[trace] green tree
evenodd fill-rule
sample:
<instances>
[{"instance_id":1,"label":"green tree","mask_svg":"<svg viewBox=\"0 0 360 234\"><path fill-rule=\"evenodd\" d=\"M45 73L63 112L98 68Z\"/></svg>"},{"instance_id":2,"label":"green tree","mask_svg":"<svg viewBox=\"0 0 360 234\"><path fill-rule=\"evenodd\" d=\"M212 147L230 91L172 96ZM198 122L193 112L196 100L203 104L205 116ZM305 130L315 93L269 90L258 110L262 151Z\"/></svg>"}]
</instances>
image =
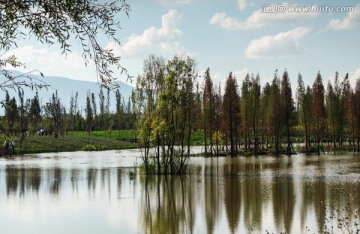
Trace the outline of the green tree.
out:
<instances>
[{"instance_id":1,"label":"green tree","mask_svg":"<svg viewBox=\"0 0 360 234\"><path fill-rule=\"evenodd\" d=\"M39 127L39 125L42 119L41 113L41 109L39 99L38 93L36 91L36 93L32 100L31 101L30 105L29 118L31 124L34 130L37 131Z\"/></svg>"},{"instance_id":2,"label":"green tree","mask_svg":"<svg viewBox=\"0 0 360 234\"><path fill-rule=\"evenodd\" d=\"M93 120L93 113L92 104L90 98L90 93L88 93L86 100L86 106L85 110L86 116L86 129L90 137L90 135L92 130Z\"/></svg>"},{"instance_id":3,"label":"green tree","mask_svg":"<svg viewBox=\"0 0 360 234\"><path fill-rule=\"evenodd\" d=\"M91 93L91 102L92 106L93 118L91 122L92 128L93 129L98 129L98 124L99 126L98 122L99 122L98 120L97 107L95 95L94 93Z\"/></svg>"},{"instance_id":4,"label":"green tree","mask_svg":"<svg viewBox=\"0 0 360 234\"><path fill-rule=\"evenodd\" d=\"M139 116L137 127L138 135L142 144L141 147L144 147L144 156L143 156L146 172L151 174L150 167L150 147L152 143L155 146L154 151L155 157L156 173L182 173L185 164L190 154L190 138L192 129L192 109L194 105L193 81L196 76L194 60L188 58L184 59L179 57L175 57L168 61L165 67L163 61L164 60L151 56L144 62L144 75L138 77L136 91L133 97L136 108L136 112Z\"/></svg>"},{"instance_id":5,"label":"green tree","mask_svg":"<svg viewBox=\"0 0 360 234\"><path fill-rule=\"evenodd\" d=\"M116 124L120 135L120 129L123 129L124 127L124 119L125 117L123 100L119 89L118 88L115 92L116 104Z\"/></svg>"},{"instance_id":6,"label":"green tree","mask_svg":"<svg viewBox=\"0 0 360 234\"><path fill-rule=\"evenodd\" d=\"M207 155L208 149L208 140L210 144L210 154L212 157L213 153L213 144L214 124L215 111L214 104L214 99L215 99L213 83L211 79L210 73L210 69L208 67L205 73L205 80L203 92L203 125L204 137L205 151L205 155Z\"/></svg>"},{"instance_id":7,"label":"green tree","mask_svg":"<svg viewBox=\"0 0 360 234\"><path fill-rule=\"evenodd\" d=\"M57 138L58 138L59 134L59 132L62 137L64 133L64 122L63 124L64 109L60 102L60 100L56 90L56 92L52 94L52 97L48 103L46 103L45 109L47 112L52 118L53 123L54 137Z\"/></svg>"},{"instance_id":8,"label":"green tree","mask_svg":"<svg viewBox=\"0 0 360 234\"><path fill-rule=\"evenodd\" d=\"M269 109L270 108L271 90L270 84L267 82L263 88L263 90L261 94L260 105L260 112L261 132L261 139L262 137L261 143L264 149L265 148L269 148L269 146L271 135L271 130L270 132L271 126L271 117Z\"/></svg>"},{"instance_id":9,"label":"green tree","mask_svg":"<svg viewBox=\"0 0 360 234\"><path fill-rule=\"evenodd\" d=\"M136 89L132 96L135 114L138 116L136 127L141 146L143 147L143 160L145 165L145 169L148 170L150 163L150 144L152 140L152 136L155 136L156 148L156 153L155 151L156 158L157 172L158 174L162 173L161 168L161 147L164 143L160 131L161 127L153 127L160 125L159 118L159 111L156 105L156 100L160 97L160 93L164 90L165 76L165 63L163 58L150 55L144 62L144 73L142 76L138 76L136 84ZM150 173L150 171L146 171L146 173Z\"/></svg>"},{"instance_id":10,"label":"green tree","mask_svg":"<svg viewBox=\"0 0 360 234\"><path fill-rule=\"evenodd\" d=\"M299 73L298 76L297 98L297 106L299 119L299 123L303 126L304 130L304 137L305 151L309 153L310 145L310 135L312 110L311 111L312 105L312 94L311 90L309 86L305 87L301 73Z\"/></svg>"}]
</instances>

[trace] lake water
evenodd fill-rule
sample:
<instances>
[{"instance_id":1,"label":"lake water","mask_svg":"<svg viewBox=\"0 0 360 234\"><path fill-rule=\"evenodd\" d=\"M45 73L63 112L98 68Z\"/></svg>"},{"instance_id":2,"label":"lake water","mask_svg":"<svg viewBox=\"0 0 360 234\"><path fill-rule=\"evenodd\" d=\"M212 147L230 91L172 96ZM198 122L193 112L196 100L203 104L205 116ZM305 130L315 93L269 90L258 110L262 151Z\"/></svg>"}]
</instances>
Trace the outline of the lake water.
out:
<instances>
[{"instance_id":1,"label":"lake water","mask_svg":"<svg viewBox=\"0 0 360 234\"><path fill-rule=\"evenodd\" d=\"M360 155L332 156L328 155L307 157L302 155L279 157L200 158L191 158L189 174L182 176L145 176L138 173L134 175L134 166L142 162L138 150L121 150L123 151L51 153L9 158L0 158L0 233L268 233L313 233L329 231L336 233L346 233L360 229ZM201 148L194 148L197 153Z\"/></svg>"}]
</instances>

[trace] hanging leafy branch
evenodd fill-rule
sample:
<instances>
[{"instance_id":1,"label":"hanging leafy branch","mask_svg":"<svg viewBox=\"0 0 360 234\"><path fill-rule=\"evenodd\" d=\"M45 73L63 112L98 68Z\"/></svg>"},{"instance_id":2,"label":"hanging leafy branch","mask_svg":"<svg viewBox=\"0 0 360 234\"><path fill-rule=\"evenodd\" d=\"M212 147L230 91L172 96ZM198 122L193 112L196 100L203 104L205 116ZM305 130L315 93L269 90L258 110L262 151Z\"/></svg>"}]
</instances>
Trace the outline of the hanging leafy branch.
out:
<instances>
[{"instance_id":1,"label":"hanging leafy branch","mask_svg":"<svg viewBox=\"0 0 360 234\"><path fill-rule=\"evenodd\" d=\"M48 45L59 44L63 54L68 54L71 50L72 39L74 39L82 46L82 55L86 65L93 60L100 84L107 86L111 84L115 78L112 68L114 66L127 74L126 69L120 65L120 57L115 55L111 49L104 48L99 44L98 37L103 34L120 46L120 40L116 37L116 33L120 26L119 13L124 12L127 16L130 9L129 5L126 0L99 1L97 0L14 0L12 1L0 1L0 50L6 51L17 46L18 39L25 39L32 36L42 43ZM5 65L11 65L16 68L22 64L13 56L0 60L0 69L4 70ZM5 74L6 78L10 77Z\"/></svg>"}]
</instances>

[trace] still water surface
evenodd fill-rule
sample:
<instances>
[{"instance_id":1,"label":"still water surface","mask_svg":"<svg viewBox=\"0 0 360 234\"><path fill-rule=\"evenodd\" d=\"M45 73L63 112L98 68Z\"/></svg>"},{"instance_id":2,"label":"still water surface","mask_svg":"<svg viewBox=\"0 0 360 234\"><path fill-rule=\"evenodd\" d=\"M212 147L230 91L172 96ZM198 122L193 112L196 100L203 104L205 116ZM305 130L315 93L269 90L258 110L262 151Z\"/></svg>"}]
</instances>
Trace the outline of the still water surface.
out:
<instances>
[{"instance_id":1,"label":"still water surface","mask_svg":"<svg viewBox=\"0 0 360 234\"><path fill-rule=\"evenodd\" d=\"M0 158L0 233L267 233L313 233L329 231L336 233L347 233L359 229L360 191L360 155L308 157L299 154L291 157L205 158L190 158L190 173L183 176L144 176L139 173L133 176L134 166L141 162L140 153L136 150L124 150L122 151L53 153L10 158ZM193 150L199 151L200 147Z\"/></svg>"}]
</instances>

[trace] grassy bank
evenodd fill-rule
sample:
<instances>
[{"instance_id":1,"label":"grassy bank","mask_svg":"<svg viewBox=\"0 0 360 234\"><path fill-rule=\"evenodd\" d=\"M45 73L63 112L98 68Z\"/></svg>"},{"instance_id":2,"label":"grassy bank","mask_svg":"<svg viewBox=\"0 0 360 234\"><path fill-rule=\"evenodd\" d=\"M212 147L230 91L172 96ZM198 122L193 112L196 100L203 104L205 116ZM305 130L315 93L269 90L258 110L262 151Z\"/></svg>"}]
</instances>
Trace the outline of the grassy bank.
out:
<instances>
[{"instance_id":1,"label":"grassy bank","mask_svg":"<svg viewBox=\"0 0 360 234\"><path fill-rule=\"evenodd\" d=\"M16 141L15 153L20 154L34 153L51 152L74 151L84 150L86 151L103 150L122 149L137 148L138 146L136 140L136 132L133 130L122 130L118 131L112 130L114 131L93 131L90 135L85 131L78 131L70 132L63 136L59 136L58 138L54 138L54 136L47 136L31 135L27 137L21 142L19 137L13 136L9 139ZM197 131L192 134L191 145L202 145L203 140L201 131ZM5 140L4 136L0 136L0 142L1 146Z\"/></svg>"},{"instance_id":2,"label":"grassy bank","mask_svg":"<svg viewBox=\"0 0 360 234\"><path fill-rule=\"evenodd\" d=\"M56 138L52 136L40 136L36 135L30 136L21 142L19 139L12 137L12 138L16 143L15 153L20 154L32 153L51 152L75 151L84 150L88 151L101 150L121 149L130 148L137 148L137 143L124 140L108 139L108 138L97 136L83 136L73 134L75 135L66 135L62 137ZM1 137L0 142L4 142L5 138Z\"/></svg>"}]
</instances>

